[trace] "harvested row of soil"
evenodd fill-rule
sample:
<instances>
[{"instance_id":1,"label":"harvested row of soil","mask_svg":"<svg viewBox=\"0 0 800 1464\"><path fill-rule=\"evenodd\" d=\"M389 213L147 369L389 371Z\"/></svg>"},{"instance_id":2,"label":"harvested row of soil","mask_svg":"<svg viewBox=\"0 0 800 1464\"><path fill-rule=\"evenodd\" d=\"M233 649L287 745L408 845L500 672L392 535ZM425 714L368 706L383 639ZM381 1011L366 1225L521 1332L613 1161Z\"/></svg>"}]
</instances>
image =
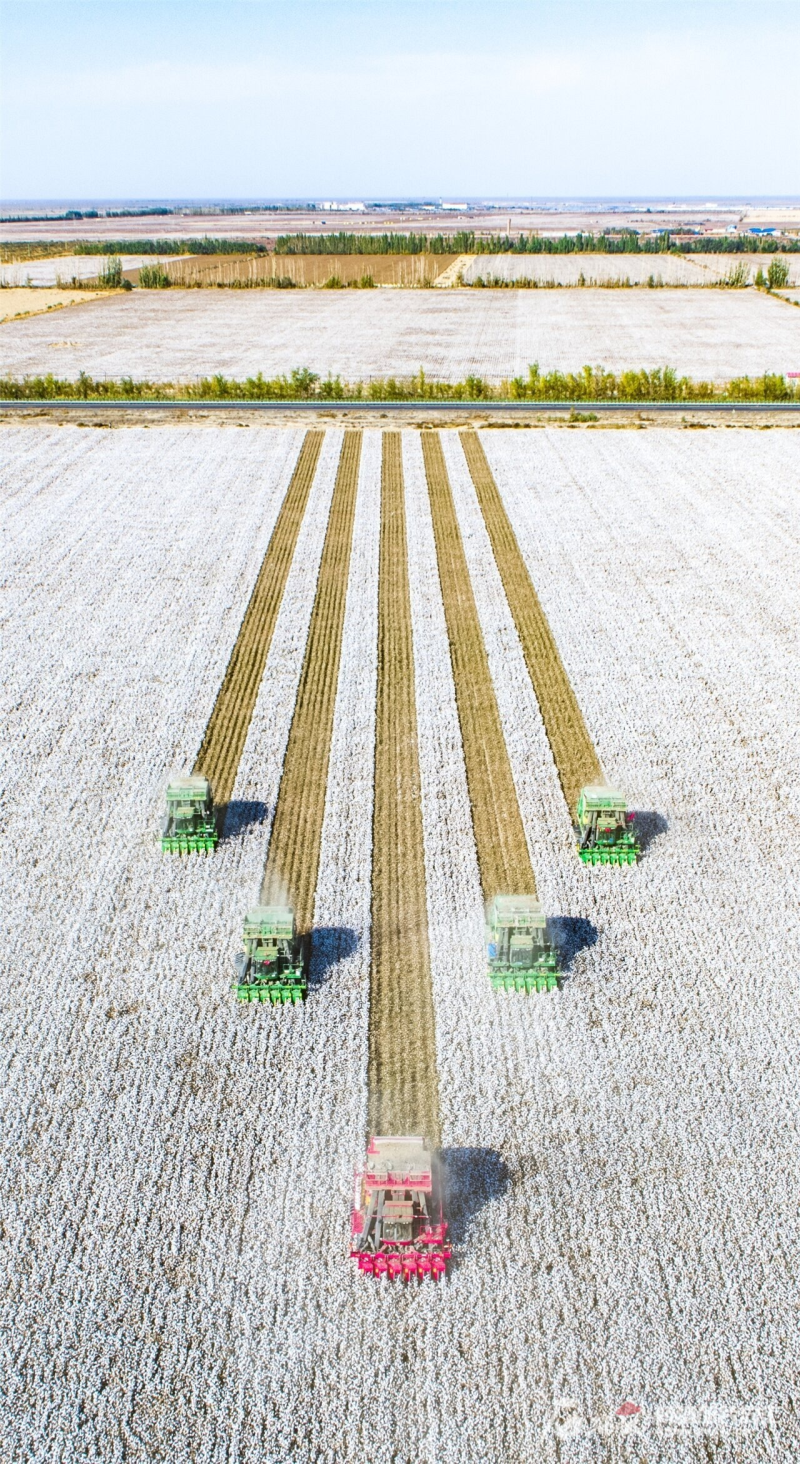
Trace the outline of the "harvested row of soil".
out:
<instances>
[{"instance_id":1,"label":"harvested row of soil","mask_svg":"<svg viewBox=\"0 0 800 1464\"><path fill-rule=\"evenodd\" d=\"M382 442L381 516L379 562L378 685L377 689L373 847L368 1085L368 1116L371 1133L422 1133L438 1146L440 1135L434 1013L430 967L413 651L401 441L400 433L385 433Z\"/></svg>"},{"instance_id":2,"label":"harvested row of soil","mask_svg":"<svg viewBox=\"0 0 800 1464\"><path fill-rule=\"evenodd\" d=\"M298 287L325 286L332 278L346 285L369 280L376 286L410 286L432 284L458 255L270 255L259 256L245 255L198 256L169 262L165 268L173 284L186 287L195 286L255 285L266 280L288 280Z\"/></svg>"},{"instance_id":3,"label":"harvested row of soil","mask_svg":"<svg viewBox=\"0 0 800 1464\"><path fill-rule=\"evenodd\" d=\"M535 881L493 685L439 434L425 431L421 437L433 523L437 557L477 852L484 897L487 901L497 894L536 894Z\"/></svg>"},{"instance_id":4,"label":"harvested row of soil","mask_svg":"<svg viewBox=\"0 0 800 1464\"><path fill-rule=\"evenodd\" d=\"M604 780L600 762L560 655L550 626L532 581L479 438L473 431L460 433L466 459L490 539L494 555L540 709L568 809L574 815L581 787Z\"/></svg>"},{"instance_id":5,"label":"harvested row of soil","mask_svg":"<svg viewBox=\"0 0 800 1464\"><path fill-rule=\"evenodd\" d=\"M294 911L299 932L308 932L312 926L335 705L338 681L362 441L362 433L349 430L344 437L317 583L305 655L282 773L261 894L262 904L289 902Z\"/></svg>"},{"instance_id":6,"label":"harvested row of soil","mask_svg":"<svg viewBox=\"0 0 800 1464\"><path fill-rule=\"evenodd\" d=\"M209 779L217 806L226 805L230 799L262 678L282 598L325 434L314 430L306 435L238 634L193 770Z\"/></svg>"}]
</instances>

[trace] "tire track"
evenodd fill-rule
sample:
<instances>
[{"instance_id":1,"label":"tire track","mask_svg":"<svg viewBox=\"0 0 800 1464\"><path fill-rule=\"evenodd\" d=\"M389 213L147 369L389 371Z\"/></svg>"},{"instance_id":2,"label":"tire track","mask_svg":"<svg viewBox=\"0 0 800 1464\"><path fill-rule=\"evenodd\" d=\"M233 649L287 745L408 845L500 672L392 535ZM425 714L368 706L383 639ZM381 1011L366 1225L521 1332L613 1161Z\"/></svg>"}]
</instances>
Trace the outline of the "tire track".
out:
<instances>
[{"instance_id":1,"label":"tire track","mask_svg":"<svg viewBox=\"0 0 800 1464\"><path fill-rule=\"evenodd\" d=\"M370 1133L423 1133L437 1148L440 1142L434 1008L431 980L426 891L404 489L400 433L388 432L382 438L381 511L379 562L378 649L371 926L372 930L368 1048L368 1118Z\"/></svg>"},{"instance_id":2,"label":"tire track","mask_svg":"<svg viewBox=\"0 0 800 1464\"><path fill-rule=\"evenodd\" d=\"M362 432L348 431L344 436L320 566L306 649L278 794L260 899L265 904L289 902L294 911L299 934L311 930L327 789L328 772L339 671L359 473Z\"/></svg>"},{"instance_id":3,"label":"tire track","mask_svg":"<svg viewBox=\"0 0 800 1464\"><path fill-rule=\"evenodd\" d=\"M315 472L324 436L324 432L310 431L305 436L287 492L279 513L213 708L193 770L209 779L217 806L224 806L229 802L258 694L281 602Z\"/></svg>"},{"instance_id":4,"label":"tire track","mask_svg":"<svg viewBox=\"0 0 800 1464\"><path fill-rule=\"evenodd\" d=\"M460 433L462 446L492 547L493 552L539 706L570 816L574 818L578 797L583 786L605 781L600 763L546 616L532 581L479 438L473 430Z\"/></svg>"},{"instance_id":5,"label":"tire track","mask_svg":"<svg viewBox=\"0 0 800 1464\"><path fill-rule=\"evenodd\" d=\"M433 523L437 557L481 881L486 902L499 893L536 894L535 880L467 565L439 434L423 431L421 438Z\"/></svg>"}]
</instances>

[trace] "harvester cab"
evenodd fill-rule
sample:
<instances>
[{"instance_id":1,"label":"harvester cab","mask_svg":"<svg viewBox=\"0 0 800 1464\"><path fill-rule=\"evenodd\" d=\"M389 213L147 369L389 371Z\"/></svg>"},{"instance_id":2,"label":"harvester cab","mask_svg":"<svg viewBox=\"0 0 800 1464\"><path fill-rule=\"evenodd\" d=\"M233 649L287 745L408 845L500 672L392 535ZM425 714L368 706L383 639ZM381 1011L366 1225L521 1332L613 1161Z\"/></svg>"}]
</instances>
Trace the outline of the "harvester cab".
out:
<instances>
[{"instance_id":1,"label":"harvester cab","mask_svg":"<svg viewBox=\"0 0 800 1464\"><path fill-rule=\"evenodd\" d=\"M546 919L536 897L526 896L496 896L487 907L486 930L488 968L493 987L498 990L527 992L550 990L557 987L558 957L549 937Z\"/></svg>"},{"instance_id":2,"label":"harvester cab","mask_svg":"<svg viewBox=\"0 0 800 1464\"><path fill-rule=\"evenodd\" d=\"M235 957L237 976L233 989L240 1000L280 1004L303 1001L307 993L307 939L297 936L293 911L289 907L259 906L249 911L244 922L243 939L244 951Z\"/></svg>"},{"instance_id":3,"label":"harvester cab","mask_svg":"<svg viewBox=\"0 0 800 1464\"><path fill-rule=\"evenodd\" d=\"M632 865L636 863L639 851L634 829L634 814L627 812L627 802L621 793L607 786L586 786L581 791L577 807L577 819L579 839L578 852L583 864Z\"/></svg>"},{"instance_id":4,"label":"harvester cab","mask_svg":"<svg viewBox=\"0 0 800 1464\"><path fill-rule=\"evenodd\" d=\"M219 839L210 784L205 777L194 775L184 775L172 779L168 785L166 793L167 810L162 829L162 851L183 853L198 852L213 852Z\"/></svg>"},{"instance_id":5,"label":"harvester cab","mask_svg":"<svg viewBox=\"0 0 800 1464\"><path fill-rule=\"evenodd\" d=\"M400 1277L405 1280L430 1275L437 1277L444 1274L451 1251L446 1242L447 1224L444 1220L436 1159L425 1139L418 1136L383 1136L371 1138L363 1170L356 1173L351 1221L351 1255L362 1272L374 1276Z\"/></svg>"}]
</instances>

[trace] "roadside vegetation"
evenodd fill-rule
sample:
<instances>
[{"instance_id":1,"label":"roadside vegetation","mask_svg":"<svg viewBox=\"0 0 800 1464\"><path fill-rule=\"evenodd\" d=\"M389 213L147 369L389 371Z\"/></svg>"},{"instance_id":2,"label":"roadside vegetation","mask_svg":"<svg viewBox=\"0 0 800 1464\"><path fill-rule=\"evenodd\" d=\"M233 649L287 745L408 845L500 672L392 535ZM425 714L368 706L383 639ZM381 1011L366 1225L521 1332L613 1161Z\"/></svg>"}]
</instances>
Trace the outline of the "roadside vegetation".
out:
<instances>
[{"instance_id":1,"label":"roadside vegetation","mask_svg":"<svg viewBox=\"0 0 800 1464\"><path fill-rule=\"evenodd\" d=\"M187 383L155 382L124 377L120 379L94 379L83 371L76 380L58 378L52 374L0 378L0 400L9 401L171 401L383 401L387 402L414 401L581 402L598 403L612 401L651 404L666 402L800 402L800 386L773 372L756 377L741 376L721 385L680 376L671 367L617 373L586 365L578 373L543 372L533 363L526 377L518 376L493 386L474 374L454 383L428 378L423 370L408 378L391 377L349 383L336 376L321 377L307 368L295 368L290 374L267 378L260 373L240 381L220 374Z\"/></svg>"}]
</instances>

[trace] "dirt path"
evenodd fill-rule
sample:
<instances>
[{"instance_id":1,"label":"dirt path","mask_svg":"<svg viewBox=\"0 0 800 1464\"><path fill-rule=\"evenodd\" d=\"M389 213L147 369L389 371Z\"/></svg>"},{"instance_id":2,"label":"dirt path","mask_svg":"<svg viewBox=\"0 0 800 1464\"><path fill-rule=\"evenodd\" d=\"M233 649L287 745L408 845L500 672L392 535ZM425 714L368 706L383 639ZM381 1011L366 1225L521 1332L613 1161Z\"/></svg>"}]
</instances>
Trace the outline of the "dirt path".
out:
<instances>
[{"instance_id":1,"label":"dirt path","mask_svg":"<svg viewBox=\"0 0 800 1464\"><path fill-rule=\"evenodd\" d=\"M308 932L312 924L340 660L363 434L349 430L344 437L319 572L306 649L279 790L261 894L262 903L291 903L299 931Z\"/></svg>"},{"instance_id":2,"label":"dirt path","mask_svg":"<svg viewBox=\"0 0 800 1464\"><path fill-rule=\"evenodd\" d=\"M487 528L495 558L538 702L570 814L574 816L580 790L584 785L604 781L601 766L542 606L532 582L479 438L474 432L464 431L459 435Z\"/></svg>"},{"instance_id":3,"label":"dirt path","mask_svg":"<svg viewBox=\"0 0 800 1464\"><path fill-rule=\"evenodd\" d=\"M324 436L324 432L310 431L306 435L238 634L203 740L194 768L210 780L217 806L226 805L230 799L270 647L276 621L315 472Z\"/></svg>"},{"instance_id":4,"label":"dirt path","mask_svg":"<svg viewBox=\"0 0 800 1464\"><path fill-rule=\"evenodd\" d=\"M440 1139L434 1014L429 955L425 876L404 490L400 433L388 432L383 437L379 586L378 670L373 831L372 913L368 1086L368 1112L370 1133L422 1133L438 1146Z\"/></svg>"},{"instance_id":5,"label":"dirt path","mask_svg":"<svg viewBox=\"0 0 800 1464\"><path fill-rule=\"evenodd\" d=\"M437 556L481 879L486 901L498 893L536 893L535 882L482 634L455 510L439 434L424 432L421 437L433 522Z\"/></svg>"}]
</instances>

